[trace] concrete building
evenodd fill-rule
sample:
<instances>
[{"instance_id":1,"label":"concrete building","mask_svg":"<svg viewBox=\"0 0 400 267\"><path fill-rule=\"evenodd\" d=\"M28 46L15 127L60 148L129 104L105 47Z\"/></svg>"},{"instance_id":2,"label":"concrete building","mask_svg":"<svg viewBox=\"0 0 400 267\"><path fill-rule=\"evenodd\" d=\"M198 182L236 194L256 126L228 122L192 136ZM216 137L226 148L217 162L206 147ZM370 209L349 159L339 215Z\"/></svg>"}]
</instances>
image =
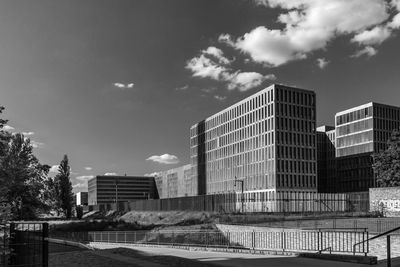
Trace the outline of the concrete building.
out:
<instances>
[{"instance_id":1,"label":"concrete building","mask_svg":"<svg viewBox=\"0 0 400 267\"><path fill-rule=\"evenodd\" d=\"M188 164L183 166L165 171L159 172L154 175L155 179L156 185L158 192L160 198L171 198L189 196L193 196L197 195L197 184L196 180L192 175L192 168L190 164Z\"/></svg>"},{"instance_id":2,"label":"concrete building","mask_svg":"<svg viewBox=\"0 0 400 267\"><path fill-rule=\"evenodd\" d=\"M79 206L87 206L88 204L88 192L77 192L76 195L76 205Z\"/></svg>"},{"instance_id":3,"label":"concrete building","mask_svg":"<svg viewBox=\"0 0 400 267\"><path fill-rule=\"evenodd\" d=\"M297 88L274 84L211 116L191 127L190 132L190 162L193 168L193 175L198 178L197 191L198 195L236 192L245 191L246 201L266 201L276 199L278 191L289 194L298 195L317 192L316 139L316 101L314 92Z\"/></svg>"},{"instance_id":4,"label":"concrete building","mask_svg":"<svg viewBox=\"0 0 400 267\"><path fill-rule=\"evenodd\" d=\"M317 128L317 164L318 192L325 193L331 192L335 192L336 174L336 168L337 170L336 162L336 158L335 135L336 137L335 127L331 126L322 126Z\"/></svg>"},{"instance_id":5,"label":"concrete building","mask_svg":"<svg viewBox=\"0 0 400 267\"><path fill-rule=\"evenodd\" d=\"M88 199L89 205L95 205L109 203L123 202L140 199L151 199L158 198L158 194L155 185L154 177L130 176L96 176L88 181Z\"/></svg>"},{"instance_id":6,"label":"concrete building","mask_svg":"<svg viewBox=\"0 0 400 267\"><path fill-rule=\"evenodd\" d=\"M398 107L371 102L364 105L358 106L344 111L338 112L335 116L336 142L337 172L336 192L366 191L370 188L375 186L375 181L372 166L372 154L386 149L387 140L394 129L399 129L400 123L400 108Z\"/></svg>"}]
</instances>

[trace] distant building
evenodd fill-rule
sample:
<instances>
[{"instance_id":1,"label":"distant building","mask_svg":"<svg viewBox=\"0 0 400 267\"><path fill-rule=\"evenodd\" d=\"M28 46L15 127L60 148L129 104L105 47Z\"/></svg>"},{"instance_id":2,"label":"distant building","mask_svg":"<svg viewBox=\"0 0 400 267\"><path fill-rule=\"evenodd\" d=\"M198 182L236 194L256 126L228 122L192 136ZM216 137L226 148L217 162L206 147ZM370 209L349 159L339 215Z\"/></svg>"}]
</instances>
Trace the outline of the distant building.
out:
<instances>
[{"instance_id":1,"label":"distant building","mask_svg":"<svg viewBox=\"0 0 400 267\"><path fill-rule=\"evenodd\" d=\"M197 184L196 180L192 175L192 168L190 164L172 169L166 171L158 172L155 176L155 181L158 193L160 198L171 198L189 196L193 196L197 195Z\"/></svg>"},{"instance_id":2,"label":"distant building","mask_svg":"<svg viewBox=\"0 0 400 267\"><path fill-rule=\"evenodd\" d=\"M275 199L277 191L298 196L317 191L316 140L316 105L315 92L297 88L275 84L256 93L221 111L192 126L190 130L190 155L193 174L198 180L197 194L215 194L241 191L241 183L235 182L235 178L242 181L245 193L245 198L250 201L267 201Z\"/></svg>"},{"instance_id":3,"label":"distant building","mask_svg":"<svg viewBox=\"0 0 400 267\"><path fill-rule=\"evenodd\" d=\"M337 184L336 192L367 191L372 187L376 187L376 183L372 166L372 154L386 149L388 139L394 129L399 129L400 123L400 108L398 107L375 103L371 102L364 105L359 106L337 113L335 117L336 135Z\"/></svg>"},{"instance_id":4,"label":"distant building","mask_svg":"<svg viewBox=\"0 0 400 267\"><path fill-rule=\"evenodd\" d=\"M76 205L79 206L84 206L88 205L88 192L77 192L76 195Z\"/></svg>"},{"instance_id":5,"label":"distant building","mask_svg":"<svg viewBox=\"0 0 400 267\"><path fill-rule=\"evenodd\" d=\"M336 170L337 168L336 163L336 159L335 152L336 154L335 143L335 127L329 126L322 126L317 128L317 162L318 192L324 193L329 192L335 192L336 186L335 187L336 179Z\"/></svg>"},{"instance_id":6,"label":"distant building","mask_svg":"<svg viewBox=\"0 0 400 267\"><path fill-rule=\"evenodd\" d=\"M93 205L109 203L122 202L140 199L151 199L158 198L158 194L155 185L154 177L130 176L96 176L88 181L88 199L89 205Z\"/></svg>"}]
</instances>

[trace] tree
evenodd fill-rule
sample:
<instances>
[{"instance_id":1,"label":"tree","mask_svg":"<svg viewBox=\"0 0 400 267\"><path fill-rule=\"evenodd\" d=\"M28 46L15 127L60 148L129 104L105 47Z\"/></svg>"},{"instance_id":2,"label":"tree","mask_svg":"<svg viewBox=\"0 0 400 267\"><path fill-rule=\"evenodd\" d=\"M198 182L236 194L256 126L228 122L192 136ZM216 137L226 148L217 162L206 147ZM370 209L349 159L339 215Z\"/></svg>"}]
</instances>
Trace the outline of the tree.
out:
<instances>
[{"instance_id":1,"label":"tree","mask_svg":"<svg viewBox=\"0 0 400 267\"><path fill-rule=\"evenodd\" d=\"M70 168L68 159L67 155L64 155L64 157L62 161L61 161L58 169L58 173L55 178L56 185L58 188L58 194L59 192L58 200L59 206L63 212L67 219L71 218L72 214L73 196L72 189L72 185L70 179Z\"/></svg>"},{"instance_id":2,"label":"tree","mask_svg":"<svg viewBox=\"0 0 400 267\"><path fill-rule=\"evenodd\" d=\"M400 130L394 130L391 135L387 143L388 145L387 149L381 152L373 154L373 168L376 175L377 187L387 187L400 186Z\"/></svg>"},{"instance_id":3,"label":"tree","mask_svg":"<svg viewBox=\"0 0 400 267\"><path fill-rule=\"evenodd\" d=\"M19 219L34 219L38 213L47 209L44 194L44 181L47 177L49 166L40 164L38 160L33 154L33 148L29 139L20 134L12 134L4 129L5 124L9 121L0 118L0 220ZM4 107L0 106L0 115L3 111Z\"/></svg>"},{"instance_id":4,"label":"tree","mask_svg":"<svg viewBox=\"0 0 400 267\"><path fill-rule=\"evenodd\" d=\"M9 141L3 152L0 163L0 188L2 188L2 199L8 202L13 219L34 219L40 211L46 210L46 206L44 196L44 181L49 170L49 166L40 164L38 160L32 153L32 146L29 139L25 138L22 134L14 134L9 137Z\"/></svg>"}]
</instances>

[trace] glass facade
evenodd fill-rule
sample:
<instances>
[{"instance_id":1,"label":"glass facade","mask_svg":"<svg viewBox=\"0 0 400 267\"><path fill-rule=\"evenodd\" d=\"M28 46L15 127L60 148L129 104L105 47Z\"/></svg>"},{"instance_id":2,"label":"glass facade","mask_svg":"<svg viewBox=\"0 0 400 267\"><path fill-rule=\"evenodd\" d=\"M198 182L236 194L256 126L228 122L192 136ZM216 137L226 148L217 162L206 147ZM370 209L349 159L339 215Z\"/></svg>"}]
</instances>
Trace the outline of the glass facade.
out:
<instances>
[{"instance_id":1,"label":"glass facade","mask_svg":"<svg viewBox=\"0 0 400 267\"><path fill-rule=\"evenodd\" d=\"M336 114L335 118L336 124L336 146L337 168L337 187L335 192L366 191L371 187L375 187L375 181L372 166L372 154L386 149L386 143L391 133L395 129L399 129L400 123L400 108L371 102Z\"/></svg>"},{"instance_id":2,"label":"glass facade","mask_svg":"<svg viewBox=\"0 0 400 267\"><path fill-rule=\"evenodd\" d=\"M339 157L369 152L373 152L373 118L372 120L373 112L372 103L369 104L358 107L359 108L352 109L348 112L343 112L336 116L336 156Z\"/></svg>"},{"instance_id":3,"label":"glass facade","mask_svg":"<svg viewBox=\"0 0 400 267\"><path fill-rule=\"evenodd\" d=\"M315 112L315 92L279 85L272 85L206 119L190 128L190 154L193 173L198 179L198 194L213 194L240 191L240 185L235 184L235 177L243 181L244 191L256 193L255 198L271 199L276 189L293 190L316 190L316 157Z\"/></svg>"},{"instance_id":4,"label":"glass facade","mask_svg":"<svg viewBox=\"0 0 400 267\"><path fill-rule=\"evenodd\" d=\"M197 195L197 184L192 173L192 166L189 164L183 166L165 171L155 173L155 181L158 192L160 198L172 198Z\"/></svg>"}]
</instances>

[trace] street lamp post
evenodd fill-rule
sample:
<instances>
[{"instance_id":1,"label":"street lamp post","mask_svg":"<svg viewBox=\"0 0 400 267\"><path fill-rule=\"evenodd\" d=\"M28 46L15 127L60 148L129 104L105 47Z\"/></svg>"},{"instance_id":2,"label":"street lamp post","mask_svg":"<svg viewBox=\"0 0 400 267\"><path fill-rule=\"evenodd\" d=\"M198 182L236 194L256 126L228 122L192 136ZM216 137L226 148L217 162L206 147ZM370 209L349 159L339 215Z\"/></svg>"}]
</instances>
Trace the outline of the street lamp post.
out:
<instances>
[{"instance_id":1,"label":"street lamp post","mask_svg":"<svg viewBox=\"0 0 400 267\"><path fill-rule=\"evenodd\" d=\"M115 181L115 197L116 209L118 212L118 178L116 178Z\"/></svg>"}]
</instances>

